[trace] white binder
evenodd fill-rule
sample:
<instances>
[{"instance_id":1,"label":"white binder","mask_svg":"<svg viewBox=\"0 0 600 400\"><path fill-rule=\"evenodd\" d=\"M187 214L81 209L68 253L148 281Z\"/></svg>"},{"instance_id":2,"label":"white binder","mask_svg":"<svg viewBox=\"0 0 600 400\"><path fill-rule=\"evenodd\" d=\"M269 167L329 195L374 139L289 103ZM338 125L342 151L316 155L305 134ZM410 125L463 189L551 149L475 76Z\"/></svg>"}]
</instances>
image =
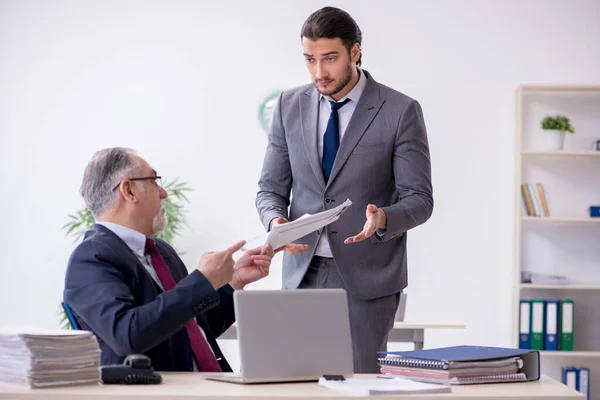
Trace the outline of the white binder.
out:
<instances>
[{"instance_id":1,"label":"white binder","mask_svg":"<svg viewBox=\"0 0 600 400\"><path fill-rule=\"evenodd\" d=\"M589 378L590 372L589 368L580 368L579 371L579 391L585 395L588 400L590 399L590 380Z\"/></svg>"}]
</instances>

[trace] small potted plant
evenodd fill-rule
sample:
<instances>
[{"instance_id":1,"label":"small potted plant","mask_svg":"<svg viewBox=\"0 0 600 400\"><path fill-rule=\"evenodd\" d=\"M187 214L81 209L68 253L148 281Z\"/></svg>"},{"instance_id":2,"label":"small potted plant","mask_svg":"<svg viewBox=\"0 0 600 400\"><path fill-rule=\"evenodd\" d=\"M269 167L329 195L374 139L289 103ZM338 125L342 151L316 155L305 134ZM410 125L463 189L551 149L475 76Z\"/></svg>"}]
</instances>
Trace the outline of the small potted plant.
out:
<instances>
[{"instance_id":1,"label":"small potted plant","mask_svg":"<svg viewBox=\"0 0 600 400\"><path fill-rule=\"evenodd\" d=\"M565 132L574 133L574 129L567 117L560 115L553 116L546 116L541 122L541 128L549 132L544 132L546 148L546 150L562 150L564 145Z\"/></svg>"}]
</instances>

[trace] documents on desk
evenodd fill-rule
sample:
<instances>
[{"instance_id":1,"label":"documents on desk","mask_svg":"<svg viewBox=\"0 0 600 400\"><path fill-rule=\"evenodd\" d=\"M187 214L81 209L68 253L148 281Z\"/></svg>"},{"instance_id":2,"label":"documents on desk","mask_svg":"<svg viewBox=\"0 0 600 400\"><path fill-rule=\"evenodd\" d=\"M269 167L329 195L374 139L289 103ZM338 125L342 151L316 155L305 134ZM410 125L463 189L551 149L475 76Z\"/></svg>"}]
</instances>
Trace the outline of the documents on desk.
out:
<instances>
[{"instance_id":1,"label":"documents on desk","mask_svg":"<svg viewBox=\"0 0 600 400\"><path fill-rule=\"evenodd\" d=\"M99 379L100 363L100 351L98 343L92 332L87 331L53 330L30 328L2 328L0 332L0 383L23 386L30 388L89 383L97 383Z\"/></svg>"},{"instance_id":2,"label":"documents on desk","mask_svg":"<svg viewBox=\"0 0 600 400\"><path fill-rule=\"evenodd\" d=\"M366 396L371 395L409 394L424 394L447 393L451 393L451 386L439 385L423 383L404 379L367 379L351 378L343 380L332 380L321 377L318 382L321 386L332 389Z\"/></svg>"},{"instance_id":3,"label":"documents on desk","mask_svg":"<svg viewBox=\"0 0 600 400\"><path fill-rule=\"evenodd\" d=\"M479 346L456 346L443 348L411 351L381 353L387 355L378 359L382 373L423 382L443 384L468 384L514 382L538 380L540 376L540 369L539 352L530 350Z\"/></svg>"},{"instance_id":4,"label":"documents on desk","mask_svg":"<svg viewBox=\"0 0 600 400\"><path fill-rule=\"evenodd\" d=\"M351 199L346 199L343 203L336 207L316 214L306 214L296 220L274 226L268 233L257 238L248 240L244 248L253 248L262 245L264 252L264 247L269 243L273 249L277 249L305 236L339 219L341 214L352 205Z\"/></svg>"}]
</instances>

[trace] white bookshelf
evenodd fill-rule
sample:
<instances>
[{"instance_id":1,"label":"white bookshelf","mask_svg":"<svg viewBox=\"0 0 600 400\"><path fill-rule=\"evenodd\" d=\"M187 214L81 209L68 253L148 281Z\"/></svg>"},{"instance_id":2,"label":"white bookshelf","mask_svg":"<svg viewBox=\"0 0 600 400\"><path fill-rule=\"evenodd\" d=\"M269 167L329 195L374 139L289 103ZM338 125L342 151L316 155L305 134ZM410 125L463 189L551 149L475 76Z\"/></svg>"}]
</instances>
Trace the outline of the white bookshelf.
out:
<instances>
[{"instance_id":1,"label":"white bookshelf","mask_svg":"<svg viewBox=\"0 0 600 400\"><path fill-rule=\"evenodd\" d=\"M600 157L600 151L589 151L585 150L583 151L521 151L521 156L532 156L555 157Z\"/></svg>"},{"instance_id":2,"label":"white bookshelf","mask_svg":"<svg viewBox=\"0 0 600 400\"><path fill-rule=\"evenodd\" d=\"M519 303L521 299L536 299L551 300L572 299L574 303L574 351L541 351L542 373L561 381L561 367L570 366L591 368L591 398L600 400L600 302L600 218L590 218L589 205L600 205L600 151L593 150L593 143L600 138L600 85L521 85L516 92L515 189L515 232L513 318L513 346L519 347ZM574 135L567 133L563 150L548 150L543 147L545 131L539 126L545 115L566 115L575 129ZM521 192L522 183L542 184L549 209L549 217L528 216ZM565 276L568 283L521 283L521 271L543 274Z\"/></svg>"}]
</instances>

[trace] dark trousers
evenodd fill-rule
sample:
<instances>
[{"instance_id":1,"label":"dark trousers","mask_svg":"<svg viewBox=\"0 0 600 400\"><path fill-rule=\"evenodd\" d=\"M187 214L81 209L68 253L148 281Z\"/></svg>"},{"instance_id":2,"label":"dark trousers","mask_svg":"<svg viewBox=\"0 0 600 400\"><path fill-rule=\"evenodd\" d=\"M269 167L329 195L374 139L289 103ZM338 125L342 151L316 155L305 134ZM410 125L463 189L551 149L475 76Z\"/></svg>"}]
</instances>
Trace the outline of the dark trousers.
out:
<instances>
[{"instance_id":1,"label":"dark trousers","mask_svg":"<svg viewBox=\"0 0 600 400\"><path fill-rule=\"evenodd\" d=\"M393 326L394 318L399 302L399 293L368 300L363 300L356 298L347 292L354 361L354 373L379 373L379 368L377 360L379 351L387 351L387 342L389 333ZM333 258L326 258L315 256L298 288L339 288L346 289Z\"/></svg>"}]
</instances>

